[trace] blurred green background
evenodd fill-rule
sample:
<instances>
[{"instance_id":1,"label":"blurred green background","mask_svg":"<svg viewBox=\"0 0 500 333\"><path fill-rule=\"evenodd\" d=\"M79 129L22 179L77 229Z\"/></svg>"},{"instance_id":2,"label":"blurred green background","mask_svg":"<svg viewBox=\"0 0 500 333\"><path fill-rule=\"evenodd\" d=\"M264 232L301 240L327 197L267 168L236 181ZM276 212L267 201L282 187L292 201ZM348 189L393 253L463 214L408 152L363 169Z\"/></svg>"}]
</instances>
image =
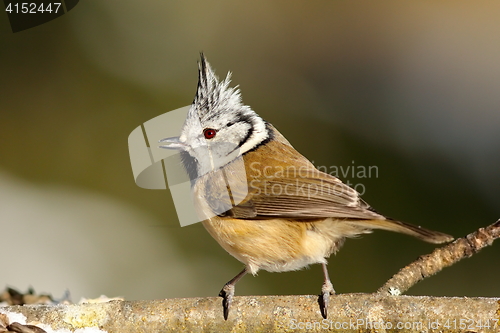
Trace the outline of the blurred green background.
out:
<instances>
[{"instance_id":1,"label":"blurred green background","mask_svg":"<svg viewBox=\"0 0 500 333\"><path fill-rule=\"evenodd\" d=\"M363 198L383 214L461 237L500 218L498 198L500 186L500 2L496 1L306 1L181 1L82 1L66 15L41 26L13 34L6 15L0 13L0 232L3 248L0 287L7 285L23 290L30 286L58 297L68 287L75 302L81 297L122 296L128 299L157 299L171 297L216 296L223 285L243 267L220 247L199 224L180 228L169 192L145 190L135 186L129 161L127 139L130 132L146 120L191 103L196 89L198 52L203 51L221 78L233 71L233 84L241 87L244 102L277 127L299 151L319 166L377 166L378 178L342 177L364 191ZM373 292L402 267L435 247L403 235L379 232L348 241L340 253L330 259L329 271L337 293ZM410 289L410 295L500 296L500 243L492 246ZM248 276L238 283L236 294L318 294L323 280L319 265L306 270L279 274L262 272L256 278Z\"/></svg>"}]
</instances>

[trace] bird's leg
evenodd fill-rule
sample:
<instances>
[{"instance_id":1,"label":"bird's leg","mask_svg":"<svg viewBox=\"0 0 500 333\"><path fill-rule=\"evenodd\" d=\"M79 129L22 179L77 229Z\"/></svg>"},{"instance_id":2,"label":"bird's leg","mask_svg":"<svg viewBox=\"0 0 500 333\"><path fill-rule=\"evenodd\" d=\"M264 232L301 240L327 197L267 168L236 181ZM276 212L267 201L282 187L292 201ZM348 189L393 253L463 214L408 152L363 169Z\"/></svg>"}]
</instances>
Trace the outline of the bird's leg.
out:
<instances>
[{"instance_id":1,"label":"bird's leg","mask_svg":"<svg viewBox=\"0 0 500 333\"><path fill-rule=\"evenodd\" d=\"M322 262L322 266L324 275L324 282L322 286L322 293L319 298L320 311L324 319L328 318L327 317L327 312L329 301L329 296L335 294L335 291L331 282L329 276L326 264Z\"/></svg>"},{"instance_id":2,"label":"bird's leg","mask_svg":"<svg viewBox=\"0 0 500 333\"><path fill-rule=\"evenodd\" d=\"M247 273L246 268L245 268L232 279L230 281L226 283L222 289L219 294L219 296L223 298L223 309L224 319L227 320L235 289L235 284Z\"/></svg>"}]
</instances>

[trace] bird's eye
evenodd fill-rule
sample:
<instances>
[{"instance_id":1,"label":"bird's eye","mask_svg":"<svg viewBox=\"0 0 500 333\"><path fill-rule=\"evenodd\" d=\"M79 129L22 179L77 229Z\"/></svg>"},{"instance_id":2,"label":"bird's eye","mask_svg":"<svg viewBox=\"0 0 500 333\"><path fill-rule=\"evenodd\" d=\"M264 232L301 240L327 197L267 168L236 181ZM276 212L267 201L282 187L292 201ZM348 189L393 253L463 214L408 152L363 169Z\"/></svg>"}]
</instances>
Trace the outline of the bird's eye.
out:
<instances>
[{"instance_id":1,"label":"bird's eye","mask_svg":"<svg viewBox=\"0 0 500 333\"><path fill-rule=\"evenodd\" d=\"M216 131L215 129L207 128L208 129L204 129L203 134L204 132L204 137L207 139L211 139L216 136Z\"/></svg>"}]
</instances>

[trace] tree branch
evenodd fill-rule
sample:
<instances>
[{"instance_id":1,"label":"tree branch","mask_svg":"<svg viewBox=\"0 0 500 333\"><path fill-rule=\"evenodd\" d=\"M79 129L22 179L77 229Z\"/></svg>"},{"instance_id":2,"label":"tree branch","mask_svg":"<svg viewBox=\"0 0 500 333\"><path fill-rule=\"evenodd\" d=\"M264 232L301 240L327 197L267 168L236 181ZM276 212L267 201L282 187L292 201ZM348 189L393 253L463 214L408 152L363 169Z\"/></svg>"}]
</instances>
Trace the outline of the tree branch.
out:
<instances>
[{"instance_id":1,"label":"tree branch","mask_svg":"<svg viewBox=\"0 0 500 333\"><path fill-rule=\"evenodd\" d=\"M422 280L439 272L444 268L452 265L461 260L472 256L483 248L492 244L494 240L500 237L500 219L497 222L485 228L481 228L476 231L445 246L436 249L430 254L419 257L416 261L403 268L383 285L377 292L383 295L398 295L404 293L411 287Z\"/></svg>"},{"instance_id":2,"label":"tree branch","mask_svg":"<svg viewBox=\"0 0 500 333\"><path fill-rule=\"evenodd\" d=\"M486 332L499 332L499 310L500 298L459 298L412 296L383 296L379 294L342 294L330 298L329 318L324 320L321 316L317 302L317 296L242 296L234 298L233 309L227 321L223 320L221 298L192 298L151 301L114 301L106 303L74 305L29 305L0 308L0 312L21 313L27 317L27 323L37 324L44 323L54 329L66 329L73 330L86 327L97 327L104 331L124 333L133 332L227 332L319 332L329 328L334 332L349 332L398 331L400 327L406 332L425 332L430 331L451 332L477 331Z\"/></svg>"}]
</instances>

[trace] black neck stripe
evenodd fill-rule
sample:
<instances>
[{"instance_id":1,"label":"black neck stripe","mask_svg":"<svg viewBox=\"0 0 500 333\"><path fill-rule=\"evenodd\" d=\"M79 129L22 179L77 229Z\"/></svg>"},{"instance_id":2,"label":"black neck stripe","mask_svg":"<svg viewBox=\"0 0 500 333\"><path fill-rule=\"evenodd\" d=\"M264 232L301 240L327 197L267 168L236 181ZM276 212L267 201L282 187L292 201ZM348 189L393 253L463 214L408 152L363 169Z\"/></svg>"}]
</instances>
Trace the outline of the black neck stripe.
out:
<instances>
[{"instance_id":1,"label":"black neck stripe","mask_svg":"<svg viewBox=\"0 0 500 333\"><path fill-rule=\"evenodd\" d=\"M198 164L197 160L193 157L187 152L185 151L181 151L180 154L181 162L185 169L188 174L190 180L193 181L197 178L198 178L198 174L197 165Z\"/></svg>"}]
</instances>

